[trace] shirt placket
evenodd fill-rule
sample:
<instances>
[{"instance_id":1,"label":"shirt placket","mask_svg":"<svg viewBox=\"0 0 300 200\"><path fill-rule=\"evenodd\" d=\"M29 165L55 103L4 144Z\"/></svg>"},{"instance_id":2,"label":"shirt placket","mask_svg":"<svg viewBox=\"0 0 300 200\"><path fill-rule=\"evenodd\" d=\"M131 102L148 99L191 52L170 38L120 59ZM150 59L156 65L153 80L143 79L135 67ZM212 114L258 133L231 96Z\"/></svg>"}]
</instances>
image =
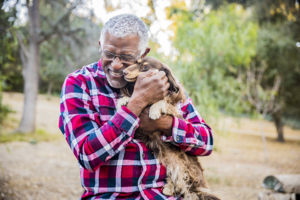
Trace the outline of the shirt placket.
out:
<instances>
[{"instance_id":1,"label":"shirt placket","mask_svg":"<svg viewBox=\"0 0 300 200\"><path fill-rule=\"evenodd\" d=\"M142 179L143 180L146 173L147 169L146 163L144 159L145 158L143 146L142 147L141 143L134 139L132 141L136 143L139 149L140 159L142 167L142 169L143 169L141 174L138 180L138 188L140 192L140 193L145 200L148 200L148 198L145 194L144 192L145 186L146 185L142 183Z\"/></svg>"}]
</instances>

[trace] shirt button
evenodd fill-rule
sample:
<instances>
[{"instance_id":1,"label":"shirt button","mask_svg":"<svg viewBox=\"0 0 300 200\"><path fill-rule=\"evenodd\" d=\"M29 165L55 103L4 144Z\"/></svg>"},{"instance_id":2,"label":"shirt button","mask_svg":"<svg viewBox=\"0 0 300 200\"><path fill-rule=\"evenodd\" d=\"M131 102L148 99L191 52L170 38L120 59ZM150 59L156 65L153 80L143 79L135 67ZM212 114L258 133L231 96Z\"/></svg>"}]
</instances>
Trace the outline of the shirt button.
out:
<instances>
[{"instance_id":1,"label":"shirt button","mask_svg":"<svg viewBox=\"0 0 300 200\"><path fill-rule=\"evenodd\" d=\"M178 140L180 139L178 135L176 138L176 141L180 141Z\"/></svg>"},{"instance_id":2,"label":"shirt button","mask_svg":"<svg viewBox=\"0 0 300 200\"><path fill-rule=\"evenodd\" d=\"M142 155L143 159L145 156L144 152Z\"/></svg>"}]
</instances>

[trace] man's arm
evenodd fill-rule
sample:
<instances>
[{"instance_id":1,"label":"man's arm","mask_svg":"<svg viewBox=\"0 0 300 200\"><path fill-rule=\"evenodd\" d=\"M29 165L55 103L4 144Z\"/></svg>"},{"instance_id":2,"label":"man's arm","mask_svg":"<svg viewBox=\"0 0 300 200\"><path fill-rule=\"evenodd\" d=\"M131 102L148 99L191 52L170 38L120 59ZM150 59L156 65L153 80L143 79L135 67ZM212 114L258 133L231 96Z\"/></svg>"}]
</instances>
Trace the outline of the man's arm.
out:
<instances>
[{"instance_id":1,"label":"man's arm","mask_svg":"<svg viewBox=\"0 0 300 200\"><path fill-rule=\"evenodd\" d=\"M135 84L134 91L126 107L138 116L139 116L142 111L147 105L151 105L163 99L168 93L168 89L170 85L168 82L168 77L167 79L166 74L164 71L160 71L156 70L150 70L143 74L139 75Z\"/></svg>"},{"instance_id":2,"label":"man's arm","mask_svg":"<svg viewBox=\"0 0 300 200\"><path fill-rule=\"evenodd\" d=\"M158 130L164 133L162 140L166 142L172 142L174 145L178 146L189 154L197 156L206 156L211 154L213 146L213 136L210 128L201 117L195 108L190 97L185 102L181 104L181 109L183 113L184 120L180 119L176 117L168 116L162 116L157 120L153 120L149 119L149 108L147 108L139 115L140 121L140 128L149 131L153 131Z\"/></svg>"},{"instance_id":3,"label":"man's arm","mask_svg":"<svg viewBox=\"0 0 300 200\"><path fill-rule=\"evenodd\" d=\"M115 115L110 120L104 124L100 120L100 114L95 109L91 99L87 85L84 78L79 75L67 77L63 86L61 98L61 113L59 121L59 126L80 164L86 169L92 172L99 168L103 163L124 149L134 137L134 133L139 124L139 120L138 116L145 106L155 101L161 100L167 93L168 86L167 79L164 72L149 72L138 78L138 84L127 107L123 107L117 111Z\"/></svg>"},{"instance_id":4,"label":"man's arm","mask_svg":"<svg viewBox=\"0 0 300 200\"><path fill-rule=\"evenodd\" d=\"M104 124L100 120L101 113L97 112L92 102L87 85L85 84L84 80L85 79L79 76L69 76L66 80L63 86L61 98L61 103L60 107L61 113L59 121L59 126L72 150L82 167L91 172L96 170L106 161L124 149L133 138L135 129L138 127L139 122L139 118L127 108L121 108L116 113L109 121Z\"/></svg>"},{"instance_id":5,"label":"man's arm","mask_svg":"<svg viewBox=\"0 0 300 200\"><path fill-rule=\"evenodd\" d=\"M168 137L163 137L163 140L171 142L178 146L182 149L187 153L191 155L198 156L207 156L211 154L213 149L213 135L211 129L200 115L194 106L192 100L188 97L187 100L181 104L181 108L183 115L184 120L174 117L173 118L172 136Z\"/></svg>"}]
</instances>

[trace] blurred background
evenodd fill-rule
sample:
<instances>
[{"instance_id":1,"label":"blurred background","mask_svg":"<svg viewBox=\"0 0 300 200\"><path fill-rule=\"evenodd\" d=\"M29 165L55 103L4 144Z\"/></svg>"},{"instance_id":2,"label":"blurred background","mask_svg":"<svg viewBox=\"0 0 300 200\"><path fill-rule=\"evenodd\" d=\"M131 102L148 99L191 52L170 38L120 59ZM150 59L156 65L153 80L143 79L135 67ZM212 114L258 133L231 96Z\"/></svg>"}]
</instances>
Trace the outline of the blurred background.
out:
<instances>
[{"instance_id":1,"label":"blurred background","mask_svg":"<svg viewBox=\"0 0 300 200\"><path fill-rule=\"evenodd\" d=\"M149 29L151 54L170 66L192 99L200 114L211 127L214 134L214 150L211 156L200 158L205 170L206 178L213 191L225 199L257 199L263 178L272 174L300 174L300 9L299 0L230 0L226 1L218 0L117 0L113 1L81 0L1 0L0 11L0 179L0 199L79 199L83 190L80 185L78 164L58 128L60 90L65 77L70 73L100 59L98 43L102 26L109 18L122 13L132 13L143 19Z\"/></svg>"}]
</instances>

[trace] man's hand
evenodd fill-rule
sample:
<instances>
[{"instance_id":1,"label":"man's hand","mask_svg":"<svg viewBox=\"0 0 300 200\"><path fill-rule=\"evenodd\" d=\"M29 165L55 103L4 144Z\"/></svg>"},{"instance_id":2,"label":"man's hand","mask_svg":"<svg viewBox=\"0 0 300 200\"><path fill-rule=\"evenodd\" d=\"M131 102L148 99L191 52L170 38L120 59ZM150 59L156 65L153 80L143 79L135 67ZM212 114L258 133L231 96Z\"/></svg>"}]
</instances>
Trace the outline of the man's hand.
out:
<instances>
[{"instance_id":1,"label":"man's hand","mask_svg":"<svg viewBox=\"0 0 300 200\"><path fill-rule=\"evenodd\" d=\"M138 97L142 98L146 105L151 105L163 99L168 93L168 87L169 89L170 85L168 82L168 78L166 77L166 73L163 71L154 70L150 70L145 73L138 76L133 93L132 98Z\"/></svg>"},{"instance_id":2,"label":"man's hand","mask_svg":"<svg viewBox=\"0 0 300 200\"><path fill-rule=\"evenodd\" d=\"M148 105L154 104L155 103L164 98L168 93L168 89L170 85L168 82L168 78L166 76L165 72L156 70L149 70L143 74L139 75L136 82L133 94L128 104L127 103L127 108L130 110L138 116L139 116L143 109Z\"/></svg>"},{"instance_id":3,"label":"man's hand","mask_svg":"<svg viewBox=\"0 0 300 200\"><path fill-rule=\"evenodd\" d=\"M172 135L173 116L162 116L158 119L157 120L153 120L149 118L149 113L150 107L146 107L141 113L139 117L140 119L140 123L139 128L145 131L149 131L151 132L156 131L160 131L164 132L165 135L170 136Z\"/></svg>"}]
</instances>

